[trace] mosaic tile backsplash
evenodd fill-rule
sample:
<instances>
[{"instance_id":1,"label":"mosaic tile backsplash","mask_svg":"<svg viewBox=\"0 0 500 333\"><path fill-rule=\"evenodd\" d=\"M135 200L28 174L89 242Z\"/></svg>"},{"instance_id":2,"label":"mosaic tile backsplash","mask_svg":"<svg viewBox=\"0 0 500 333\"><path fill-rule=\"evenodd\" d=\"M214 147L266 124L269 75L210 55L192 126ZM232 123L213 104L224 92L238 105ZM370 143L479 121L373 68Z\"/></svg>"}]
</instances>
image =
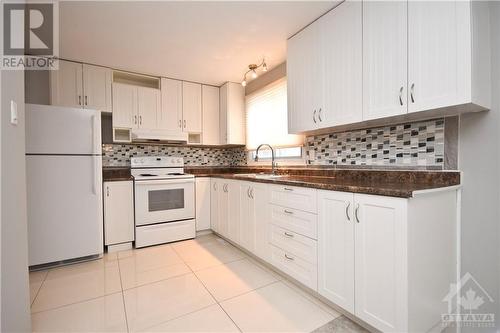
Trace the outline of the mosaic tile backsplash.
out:
<instances>
[{"instance_id":1,"label":"mosaic tile backsplash","mask_svg":"<svg viewBox=\"0 0 500 333\"><path fill-rule=\"evenodd\" d=\"M246 154L244 148L206 148L184 147L178 147L155 145L137 145L115 144L103 144L103 166L130 166L130 158L136 156L180 156L184 158L185 165L194 166L233 166L246 165Z\"/></svg>"},{"instance_id":2,"label":"mosaic tile backsplash","mask_svg":"<svg viewBox=\"0 0 500 333\"><path fill-rule=\"evenodd\" d=\"M390 166L421 166L443 168L444 164L444 132L445 123L444 119L433 120L390 126L314 136L306 137L306 163L310 165L327 165Z\"/></svg>"}]
</instances>

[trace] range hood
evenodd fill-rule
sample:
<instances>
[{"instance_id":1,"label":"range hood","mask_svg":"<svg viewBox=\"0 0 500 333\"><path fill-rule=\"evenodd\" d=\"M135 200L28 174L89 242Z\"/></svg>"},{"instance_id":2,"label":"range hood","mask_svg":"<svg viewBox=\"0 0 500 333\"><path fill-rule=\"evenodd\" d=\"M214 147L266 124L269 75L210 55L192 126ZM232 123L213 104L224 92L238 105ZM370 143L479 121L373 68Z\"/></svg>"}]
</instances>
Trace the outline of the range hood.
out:
<instances>
[{"instance_id":1,"label":"range hood","mask_svg":"<svg viewBox=\"0 0 500 333\"><path fill-rule=\"evenodd\" d=\"M188 133L180 132L176 131L162 130L155 130L133 129L132 132L132 142L158 142L181 143L186 143L188 140Z\"/></svg>"}]
</instances>

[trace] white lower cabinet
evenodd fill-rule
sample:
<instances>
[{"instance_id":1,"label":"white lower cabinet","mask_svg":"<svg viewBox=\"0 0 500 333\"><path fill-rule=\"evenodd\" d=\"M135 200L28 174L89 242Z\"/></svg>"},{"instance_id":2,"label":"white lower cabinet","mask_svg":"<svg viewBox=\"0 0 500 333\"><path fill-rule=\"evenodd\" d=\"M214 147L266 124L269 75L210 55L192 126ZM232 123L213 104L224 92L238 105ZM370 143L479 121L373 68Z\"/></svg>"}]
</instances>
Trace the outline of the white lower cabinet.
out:
<instances>
[{"instance_id":1,"label":"white lower cabinet","mask_svg":"<svg viewBox=\"0 0 500 333\"><path fill-rule=\"evenodd\" d=\"M210 181L210 193L211 191L210 198L210 223L211 229L215 232L219 233L219 191L221 191L220 184L220 179L212 178Z\"/></svg>"},{"instance_id":2,"label":"white lower cabinet","mask_svg":"<svg viewBox=\"0 0 500 333\"><path fill-rule=\"evenodd\" d=\"M196 231L198 231L210 229L211 225L211 199L210 201L211 193L211 182L210 178L205 178L201 177L196 179Z\"/></svg>"},{"instance_id":3,"label":"white lower cabinet","mask_svg":"<svg viewBox=\"0 0 500 333\"><path fill-rule=\"evenodd\" d=\"M240 230L239 245L263 259L268 260L268 254L267 229L268 213L266 209L268 198L267 185L263 184L248 182L240 182L240 222L239 220Z\"/></svg>"},{"instance_id":4,"label":"white lower cabinet","mask_svg":"<svg viewBox=\"0 0 500 333\"><path fill-rule=\"evenodd\" d=\"M113 181L111 182L104 182L104 228L105 246L130 242L134 241L134 208L133 185L133 181Z\"/></svg>"}]
</instances>

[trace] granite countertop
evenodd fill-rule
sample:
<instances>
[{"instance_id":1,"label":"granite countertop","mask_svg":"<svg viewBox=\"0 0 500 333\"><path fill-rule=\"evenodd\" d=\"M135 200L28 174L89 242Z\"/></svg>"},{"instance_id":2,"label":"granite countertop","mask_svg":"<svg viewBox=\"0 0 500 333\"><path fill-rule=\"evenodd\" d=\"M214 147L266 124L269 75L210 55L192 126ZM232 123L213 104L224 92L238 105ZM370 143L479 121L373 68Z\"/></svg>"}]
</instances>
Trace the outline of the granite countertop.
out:
<instances>
[{"instance_id":1,"label":"granite countertop","mask_svg":"<svg viewBox=\"0 0 500 333\"><path fill-rule=\"evenodd\" d=\"M103 167L102 173L103 177L103 181L107 182L110 181L129 181L133 180L129 167Z\"/></svg>"},{"instance_id":2,"label":"granite countertop","mask_svg":"<svg viewBox=\"0 0 500 333\"><path fill-rule=\"evenodd\" d=\"M211 177L249 181L282 185L306 187L311 188L367 194L406 198L411 198L416 191L430 190L460 185L460 172L456 171L410 171L364 170L351 169L339 170L307 168L300 168L278 169L279 178L264 179L245 176L240 173L250 173L271 172L264 168L194 168L186 168L186 172L191 173L198 177Z\"/></svg>"}]
</instances>

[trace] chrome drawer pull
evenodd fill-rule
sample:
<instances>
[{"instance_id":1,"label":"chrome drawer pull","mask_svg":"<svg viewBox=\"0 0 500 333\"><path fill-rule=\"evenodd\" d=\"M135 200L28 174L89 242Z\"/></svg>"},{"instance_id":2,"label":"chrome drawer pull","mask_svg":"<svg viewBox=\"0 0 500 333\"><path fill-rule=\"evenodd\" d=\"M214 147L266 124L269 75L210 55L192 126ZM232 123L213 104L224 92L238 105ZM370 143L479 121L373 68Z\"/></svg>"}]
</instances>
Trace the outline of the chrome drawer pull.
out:
<instances>
[{"instance_id":1,"label":"chrome drawer pull","mask_svg":"<svg viewBox=\"0 0 500 333\"><path fill-rule=\"evenodd\" d=\"M295 235L285 232L284 233L285 236L293 238L294 236Z\"/></svg>"},{"instance_id":2,"label":"chrome drawer pull","mask_svg":"<svg viewBox=\"0 0 500 333\"><path fill-rule=\"evenodd\" d=\"M293 189L291 188L286 188L285 186L284 190L287 191L293 191Z\"/></svg>"},{"instance_id":3,"label":"chrome drawer pull","mask_svg":"<svg viewBox=\"0 0 500 333\"><path fill-rule=\"evenodd\" d=\"M292 215L290 214L293 214L293 212L285 209L284 212L284 213Z\"/></svg>"},{"instance_id":4,"label":"chrome drawer pull","mask_svg":"<svg viewBox=\"0 0 500 333\"><path fill-rule=\"evenodd\" d=\"M290 257L286 254L284 254L284 257L289 260L293 261L295 259L292 257Z\"/></svg>"}]
</instances>

